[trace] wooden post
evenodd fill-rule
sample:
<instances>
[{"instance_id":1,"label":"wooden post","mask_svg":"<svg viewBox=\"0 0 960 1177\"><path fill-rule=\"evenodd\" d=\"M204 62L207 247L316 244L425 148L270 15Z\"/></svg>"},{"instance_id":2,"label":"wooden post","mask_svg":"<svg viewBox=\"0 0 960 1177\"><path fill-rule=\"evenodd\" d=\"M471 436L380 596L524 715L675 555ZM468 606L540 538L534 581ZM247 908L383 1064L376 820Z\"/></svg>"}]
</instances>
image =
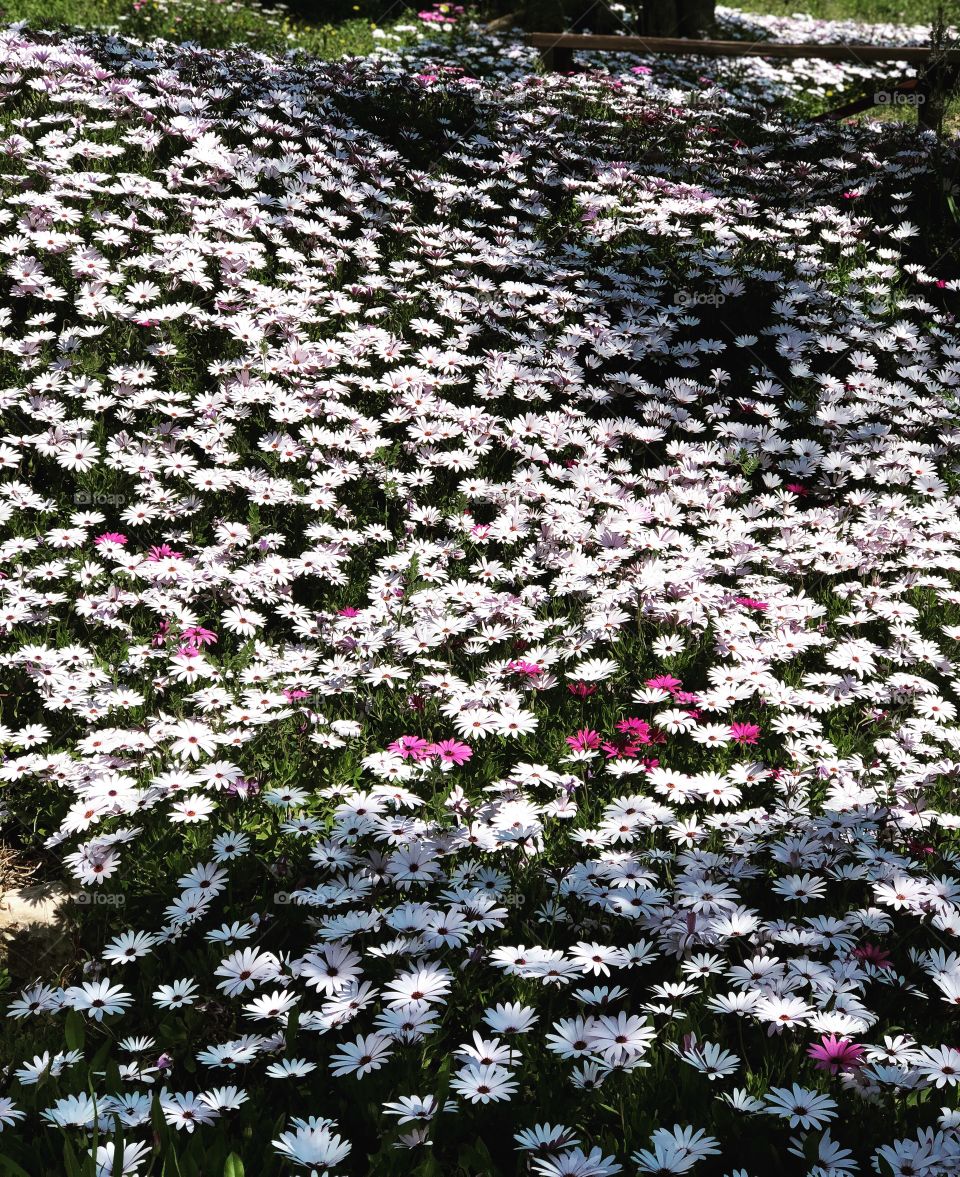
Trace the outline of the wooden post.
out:
<instances>
[{"instance_id":1,"label":"wooden post","mask_svg":"<svg viewBox=\"0 0 960 1177\"><path fill-rule=\"evenodd\" d=\"M919 76L916 94L917 100L917 125L919 129L937 130L937 105L936 98L937 80L934 75L936 67L931 59Z\"/></svg>"},{"instance_id":2,"label":"wooden post","mask_svg":"<svg viewBox=\"0 0 960 1177\"><path fill-rule=\"evenodd\" d=\"M681 0L678 5L681 35L692 38L703 38L713 35L716 27L715 20L715 7L714 0Z\"/></svg>"},{"instance_id":3,"label":"wooden post","mask_svg":"<svg viewBox=\"0 0 960 1177\"><path fill-rule=\"evenodd\" d=\"M948 98L956 82L957 74L957 66L949 62L933 59L921 77L917 89L917 122L918 128L932 130L939 135L942 131Z\"/></svg>"},{"instance_id":4,"label":"wooden post","mask_svg":"<svg viewBox=\"0 0 960 1177\"><path fill-rule=\"evenodd\" d=\"M573 50L565 46L554 45L541 48L541 58L546 72L573 72Z\"/></svg>"},{"instance_id":5,"label":"wooden post","mask_svg":"<svg viewBox=\"0 0 960 1177\"><path fill-rule=\"evenodd\" d=\"M640 23L644 34L650 36L701 38L712 33L715 27L715 9L714 0L643 0L640 16Z\"/></svg>"}]
</instances>

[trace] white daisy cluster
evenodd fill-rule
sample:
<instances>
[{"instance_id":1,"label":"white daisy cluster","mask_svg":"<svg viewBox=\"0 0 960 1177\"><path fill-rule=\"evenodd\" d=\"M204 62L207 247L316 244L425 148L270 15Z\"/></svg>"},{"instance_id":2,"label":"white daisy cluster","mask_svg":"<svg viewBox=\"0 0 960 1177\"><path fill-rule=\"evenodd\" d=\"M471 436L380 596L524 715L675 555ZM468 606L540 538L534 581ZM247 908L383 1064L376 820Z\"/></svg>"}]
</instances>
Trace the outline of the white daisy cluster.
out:
<instances>
[{"instance_id":1,"label":"white daisy cluster","mask_svg":"<svg viewBox=\"0 0 960 1177\"><path fill-rule=\"evenodd\" d=\"M545 1177L690 1171L701 1159L751 1177L770 1171L766 1140L809 1174L958 1172L960 1058L953 1007L960 1003L957 666L960 631L956 290L949 250L920 231L939 148L911 131L790 123L722 101L667 106L634 71L548 79L514 68L484 81L464 75L463 56L328 63L12 31L2 33L0 412L0 671L5 699L1 770L8 835L42 845L76 883L82 930L68 976L39 975L6 1005L21 1056L6 1067L0 1120L41 1147L52 1129L82 1141L102 1173L139 1173L157 1150L247 1124L264 1157L323 1172L368 1172L409 1150L434 1149L443 1166L521 1163Z\"/></svg>"}]
</instances>

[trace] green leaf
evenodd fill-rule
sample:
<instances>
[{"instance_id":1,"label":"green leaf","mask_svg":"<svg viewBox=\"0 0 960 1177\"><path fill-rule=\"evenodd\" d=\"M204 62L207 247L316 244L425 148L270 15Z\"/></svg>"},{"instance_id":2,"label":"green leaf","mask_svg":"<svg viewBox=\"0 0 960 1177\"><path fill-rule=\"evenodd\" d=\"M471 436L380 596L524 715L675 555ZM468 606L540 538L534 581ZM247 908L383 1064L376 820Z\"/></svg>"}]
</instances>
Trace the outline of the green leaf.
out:
<instances>
[{"instance_id":1,"label":"green leaf","mask_svg":"<svg viewBox=\"0 0 960 1177\"><path fill-rule=\"evenodd\" d=\"M187 1037L187 1031L181 1020L167 1019L158 1026L158 1036L164 1045L175 1045L186 1041Z\"/></svg>"},{"instance_id":2,"label":"green leaf","mask_svg":"<svg viewBox=\"0 0 960 1177\"><path fill-rule=\"evenodd\" d=\"M151 1105L150 1116L151 1124L158 1144L162 1149L169 1140L170 1131L163 1114L159 1099L154 1098Z\"/></svg>"},{"instance_id":3,"label":"green leaf","mask_svg":"<svg viewBox=\"0 0 960 1177\"><path fill-rule=\"evenodd\" d=\"M484 1141L481 1137L477 1137L474 1143L474 1151L476 1156L484 1167L482 1171L486 1173L494 1173L497 1171L491 1155Z\"/></svg>"},{"instance_id":4,"label":"green leaf","mask_svg":"<svg viewBox=\"0 0 960 1177\"><path fill-rule=\"evenodd\" d=\"M294 1045L299 1027L299 1010L293 1007L288 1016L288 1023L285 1032L285 1042L288 1050L292 1050Z\"/></svg>"},{"instance_id":5,"label":"green leaf","mask_svg":"<svg viewBox=\"0 0 960 1177\"><path fill-rule=\"evenodd\" d=\"M63 1152L64 1168L67 1177L82 1177L81 1166L68 1136L64 1136Z\"/></svg>"},{"instance_id":6,"label":"green leaf","mask_svg":"<svg viewBox=\"0 0 960 1177\"><path fill-rule=\"evenodd\" d=\"M414 1177L440 1177L441 1170L433 1154L428 1153L418 1167L414 1171Z\"/></svg>"},{"instance_id":7,"label":"green leaf","mask_svg":"<svg viewBox=\"0 0 960 1177\"><path fill-rule=\"evenodd\" d=\"M175 1149L172 1144L168 1144L164 1156L161 1173L162 1177L182 1177L181 1171Z\"/></svg>"},{"instance_id":8,"label":"green leaf","mask_svg":"<svg viewBox=\"0 0 960 1177\"><path fill-rule=\"evenodd\" d=\"M181 1159L182 1161L180 1168L181 1177L201 1177L201 1169L198 1162L193 1155L195 1144L193 1140L187 1145L187 1150Z\"/></svg>"},{"instance_id":9,"label":"green leaf","mask_svg":"<svg viewBox=\"0 0 960 1177\"><path fill-rule=\"evenodd\" d=\"M450 1077L452 1064L451 1058L448 1054L444 1059L438 1071L437 1078L437 1082L434 1093L437 1103L438 1109L442 1110L449 1091Z\"/></svg>"},{"instance_id":10,"label":"green leaf","mask_svg":"<svg viewBox=\"0 0 960 1177\"><path fill-rule=\"evenodd\" d=\"M245 1171L243 1163L240 1157L235 1153L231 1153L227 1158L224 1166L223 1177L245 1177Z\"/></svg>"},{"instance_id":11,"label":"green leaf","mask_svg":"<svg viewBox=\"0 0 960 1177\"><path fill-rule=\"evenodd\" d=\"M83 1050L86 1034L85 1018L78 1010L70 1009L66 1015L64 1037L68 1050Z\"/></svg>"},{"instance_id":12,"label":"green leaf","mask_svg":"<svg viewBox=\"0 0 960 1177\"><path fill-rule=\"evenodd\" d=\"M113 1138L115 1150L111 1177L124 1177L125 1172L124 1165L124 1153L125 1141L119 1116L114 1116L114 1134Z\"/></svg>"},{"instance_id":13,"label":"green leaf","mask_svg":"<svg viewBox=\"0 0 960 1177\"><path fill-rule=\"evenodd\" d=\"M113 1044L111 1039L108 1038L97 1050L90 1062L89 1071L94 1073L104 1069Z\"/></svg>"},{"instance_id":14,"label":"green leaf","mask_svg":"<svg viewBox=\"0 0 960 1177\"><path fill-rule=\"evenodd\" d=\"M0 1154L0 1169L8 1177L30 1177L30 1175L18 1164L10 1158L3 1154Z\"/></svg>"},{"instance_id":15,"label":"green leaf","mask_svg":"<svg viewBox=\"0 0 960 1177\"><path fill-rule=\"evenodd\" d=\"M481 1172L480 1166L482 1159L473 1145L465 1143L460 1146L458 1151L457 1160L459 1170L472 1174Z\"/></svg>"}]
</instances>

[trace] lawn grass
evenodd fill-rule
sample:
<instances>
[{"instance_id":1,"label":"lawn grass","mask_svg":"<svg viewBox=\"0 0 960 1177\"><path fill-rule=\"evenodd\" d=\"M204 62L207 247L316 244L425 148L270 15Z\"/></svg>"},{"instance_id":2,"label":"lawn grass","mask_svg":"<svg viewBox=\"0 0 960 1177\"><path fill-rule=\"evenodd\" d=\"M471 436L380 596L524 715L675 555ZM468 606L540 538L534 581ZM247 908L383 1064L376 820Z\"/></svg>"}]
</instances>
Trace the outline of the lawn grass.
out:
<instances>
[{"instance_id":1,"label":"lawn grass","mask_svg":"<svg viewBox=\"0 0 960 1177\"><path fill-rule=\"evenodd\" d=\"M929 24L935 17L938 6L937 0L738 0L735 6L745 12L783 16L807 15L818 20L853 20L870 23ZM955 3L944 5L948 23L956 23L959 6Z\"/></svg>"},{"instance_id":2,"label":"lawn grass","mask_svg":"<svg viewBox=\"0 0 960 1177\"><path fill-rule=\"evenodd\" d=\"M44 0L4 0L0 5L0 23L24 22L31 29L48 30L66 26L113 31L144 40L160 37L179 42L192 41L210 48L224 48L239 43L268 53L296 49L327 59L365 55L385 44L397 46L410 38L404 30L413 12L401 4L393 4L389 10L379 4L338 5L325 3L314 8L317 19L303 20L281 5L269 9L243 0ZM375 17L386 10L391 14L387 26L382 28ZM392 27L400 24L400 33Z\"/></svg>"},{"instance_id":3,"label":"lawn grass","mask_svg":"<svg viewBox=\"0 0 960 1177\"><path fill-rule=\"evenodd\" d=\"M872 24L931 25L942 7L947 28L957 29L960 25L960 2L956 0L878 0L793 0L738 0L734 7L745 13L785 17L808 16L816 20L833 21L854 21ZM855 121L876 121L893 123L912 122L917 118L913 105L905 104L874 107L854 117ZM960 98L954 96L946 107L945 128L949 134L960 132Z\"/></svg>"}]
</instances>

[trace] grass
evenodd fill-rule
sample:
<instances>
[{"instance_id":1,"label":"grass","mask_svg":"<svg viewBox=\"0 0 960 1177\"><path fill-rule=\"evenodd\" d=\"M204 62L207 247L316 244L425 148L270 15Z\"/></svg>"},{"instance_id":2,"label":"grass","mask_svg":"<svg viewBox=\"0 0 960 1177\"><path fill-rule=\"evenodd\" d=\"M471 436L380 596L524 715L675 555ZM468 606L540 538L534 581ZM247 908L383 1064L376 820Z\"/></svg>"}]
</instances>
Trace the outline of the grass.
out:
<instances>
[{"instance_id":1,"label":"grass","mask_svg":"<svg viewBox=\"0 0 960 1177\"><path fill-rule=\"evenodd\" d=\"M32 29L49 30L67 26L114 32L145 40L160 37L176 41L192 41L209 48L224 48L238 43L267 53L296 49L327 59L368 54L379 46L404 44L409 34L392 28L413 14L402 5L356 4L345 6L334 1L315 7L325 20L304 20L280 4L270 9L242 0L5 0L0 5L0 23L23 22ZM376 18L383 12L391 15L388 26L382 27Z\"/></svg>"},{"instance_id":2,"label":"grass","mask_svg":"<svg viewBox=\"0 0 960 1177\"><path fill-rule=\"evenodd\" d=\"M929 24L935 16L938 6L937 0L738 0L734 6L746 12L782 16L802 14L821 20L853 20L871 23ZM956 23L958 6L954 3L945 5L949 23Z\"/></svg>"},{"instance_id":3,"label":"grass","mask_svg":"<svg viewBox=\"0 0 960 1177\"><path fill-rule=\"evenodd\" d=\"M960 28L960 2L956 0L843 0L753 0L737 0L735 7L745 13L786 17L806 15L818 20L850 21L930 26L936 18L939 9L943 9L945 22L948 28ZM856 121L913 122L916 118L915 107L908 103L874 107L855 117ZM955 95L946 106L945 129L950 133L960 132L960 99ZM865 83L864 92L868 92L870 87Z\"/></svg>"}]
</instances>

